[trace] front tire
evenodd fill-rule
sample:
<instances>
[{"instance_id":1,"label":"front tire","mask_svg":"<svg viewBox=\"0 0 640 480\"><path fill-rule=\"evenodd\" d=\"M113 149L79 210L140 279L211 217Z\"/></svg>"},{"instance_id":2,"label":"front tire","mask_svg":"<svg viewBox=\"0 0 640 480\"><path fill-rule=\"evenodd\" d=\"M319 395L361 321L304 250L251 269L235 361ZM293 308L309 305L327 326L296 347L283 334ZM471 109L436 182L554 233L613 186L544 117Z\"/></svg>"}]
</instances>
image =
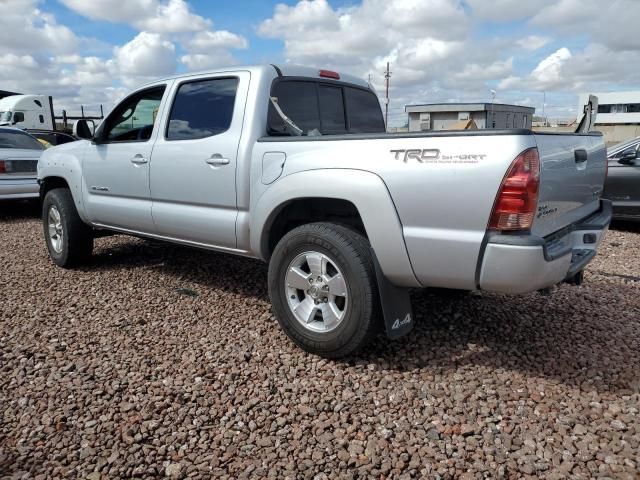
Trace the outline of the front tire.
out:
<instances>
[{"instance_id":1,"label":"front tire","mask_svg":"<svg viewBox=\"0 0 640 480\"><path fill-rule=\"evenodd\" d=\"M342 226L329 223L314 223L300 226L289 232L278 243L270 260L268 280L270 296L274 312L284 332L300 347L308 352L330 358L337 358L352 354L366 344L376 332L379 325L378 316L379 309L377 287L371 249L367 239L360 234Z\"/></svg>"},{"instance_id":2,"label":"front tire","mask_svg":"<svg viewBox=\"0 0 640 480\"><path fill-rule=\"evenodd\" d=\"M80 265L90 257L93 247L93 237L91 228L84 224L77 211L70 191L65 188L56 188L47 192L43 202L42 217L44 234L50 257L58 266L69 268Z\"/></svg>"}]
</instances>

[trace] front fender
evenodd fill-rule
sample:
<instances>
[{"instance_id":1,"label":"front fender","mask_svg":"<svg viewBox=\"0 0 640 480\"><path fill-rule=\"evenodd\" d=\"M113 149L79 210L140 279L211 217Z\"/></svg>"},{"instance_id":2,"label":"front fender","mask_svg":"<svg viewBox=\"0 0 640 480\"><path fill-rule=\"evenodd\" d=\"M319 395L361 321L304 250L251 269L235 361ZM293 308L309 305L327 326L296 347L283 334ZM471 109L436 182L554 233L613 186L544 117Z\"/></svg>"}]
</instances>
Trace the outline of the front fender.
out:
<instances>
[{"instance_id":1,"label":"front fender","mask_svg":"<svg viewBox=\"0 0 640 480\"><path fill-rule=\"evenodd\" d=\"M327 198L345 200L355 205L362 219L367 235L384 274L394 285L406 287L420 287L412 268L404 240L402 226L387 187L379 176L366 171L347 169L320 169L294 173L278 180L259 197L252 209L250 236L251 251L257 252L261 259L267 259L267 239L271 225L280 210L293 200L307 198Z\"/></svg>"},{"instance_id":2,"label":"front fender","mask_svg":"<svg viewBox=\"0 0 640 480\"><path fill-rule=\"evenodd\" d=\"M87 141L80 141L76 142L72 142L45 150L41 156L38 163L38 180L41 184L51 178L62 178L68 185L75 203L76 208L82 220L88 223L85 212L82 191L82 164L83 152L90 143Z\"/></svg>"}]
</instances>

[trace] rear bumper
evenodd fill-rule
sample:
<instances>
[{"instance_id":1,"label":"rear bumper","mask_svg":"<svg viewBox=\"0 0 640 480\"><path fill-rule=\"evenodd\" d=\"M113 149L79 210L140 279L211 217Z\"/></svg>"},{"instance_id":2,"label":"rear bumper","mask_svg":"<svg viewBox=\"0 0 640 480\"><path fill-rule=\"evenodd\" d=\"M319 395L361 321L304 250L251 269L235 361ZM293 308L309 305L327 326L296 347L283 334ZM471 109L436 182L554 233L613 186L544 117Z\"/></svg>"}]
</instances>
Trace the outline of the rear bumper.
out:
<instances>
[{"instance_id":1,"label":"rear bumper","mask_svg":"<svg viewBox=\"0 0 640 480\"><path fill-rule=\"evenodd\" d=\"M35 178L32 180L4 180L0 181L0 200L18 199L27 198L39 198L39 186Z\"/></svg>"},{"instance_id":2,"label":"rear bumper","mask_svg":"<svg viewBox=\"0 0 640 480\"><path fill-rule=\"evenodd\" d=\"M482 259L478 283L480 289L513 294L526 293L555 285L583 270L590 261L595 257L597 249L607 230L612 217L611 201L601 199L601 206L598 212L547 237L543 238L530 235L515 235L489 234Z\"/></svg>"}]
</instances>

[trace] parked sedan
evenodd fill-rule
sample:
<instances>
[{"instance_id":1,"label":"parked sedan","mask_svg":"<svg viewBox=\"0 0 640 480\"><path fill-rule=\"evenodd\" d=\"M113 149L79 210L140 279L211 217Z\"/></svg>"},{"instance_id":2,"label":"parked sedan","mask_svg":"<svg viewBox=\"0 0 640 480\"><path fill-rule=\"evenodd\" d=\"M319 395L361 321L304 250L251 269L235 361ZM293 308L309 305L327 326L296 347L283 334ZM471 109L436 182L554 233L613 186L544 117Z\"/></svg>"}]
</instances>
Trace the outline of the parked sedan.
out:
<instances>
[{"instance_id":1,"label":"parked sedan","mask_svg":"<svg viewBox=\"0 0 640 480\"><path fill-rule=\"evenodd\" d=\"M47 148L54 146L61 145L66 143L73 142L79 140L74 136L67 133L55 130L33 129L28 129L27 132L36 138Z\"/></svg>"},{"instance_id":2,"label":"parked sedan","mask_svg":"<svg viewBox=\"0 0 640 480\"><path fill-rule=\"evenodd\" d=\"M37 164L44 147L35 137L19 129L8 127L0 127L0 200L11 199L38 198L39 194L39 186L36 180L37 174Z\"/></svg>"},{"instance_id":3,"label":"parked sedan","mask_svg":"<svg viewBox=\"0 0 640 480\"><path fill-rule=\"evenodd\" d=\"M609 168L604 191L603 197L612 200L614 219L640 221L640 136L630 141L624 142L608 149L608 164Z\"/></svg>"}]
</instances>

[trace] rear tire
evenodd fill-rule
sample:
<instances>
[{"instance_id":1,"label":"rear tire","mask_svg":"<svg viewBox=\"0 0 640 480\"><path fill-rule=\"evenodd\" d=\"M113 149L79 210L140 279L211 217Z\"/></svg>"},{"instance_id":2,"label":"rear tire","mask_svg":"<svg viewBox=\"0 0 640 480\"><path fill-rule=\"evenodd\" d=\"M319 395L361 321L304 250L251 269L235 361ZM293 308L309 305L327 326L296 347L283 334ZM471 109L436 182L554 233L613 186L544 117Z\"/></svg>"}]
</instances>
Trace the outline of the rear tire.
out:
<instances>
[{"instance_id":1,"label":"rear tire","mask_svg":"<svg viewBox=\"0 0 640 480\"><path fill-rule=\"evenodd\" d=\"M83 263L90 257L93 247L93 237L91 228L86 225L79 216L70 191L65 188L56 188L47 192L44 198L42 212L42 219L45 239L51 259L59 266L66 268L74 267Z\"/></svg>"},{"instance_id":2,"label":"rear tire","mask_svg":"<svg viewBox=\"0 0 640 480\"><path fill-rule=\"evenodd\" d=\"M352 354L366 344L376 332L379 326L379 305L375 271L369 243L361 234L345 227L329 223L314 223L301 226L287 233L277 245L270 260L268 280L270 296L274 312L282 328L295 344L308 352L330 358L337 358Z\"/></svg>"}]
</instances>

